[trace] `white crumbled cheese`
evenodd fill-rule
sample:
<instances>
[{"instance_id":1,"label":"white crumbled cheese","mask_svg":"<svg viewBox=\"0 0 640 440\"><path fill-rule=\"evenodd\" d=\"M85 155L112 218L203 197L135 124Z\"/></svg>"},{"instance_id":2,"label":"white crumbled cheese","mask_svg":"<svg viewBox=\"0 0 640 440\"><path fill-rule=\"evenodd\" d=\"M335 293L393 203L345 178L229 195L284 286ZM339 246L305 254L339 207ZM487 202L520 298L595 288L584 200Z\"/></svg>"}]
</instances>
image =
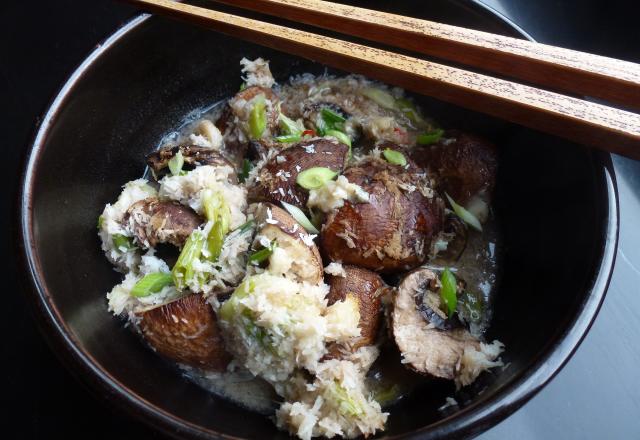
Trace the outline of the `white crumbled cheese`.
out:
<instances>
[{"instance_id":1,"label":"white crumbled cheese","mask_svg":"<svg viewBox=\"0 0 640 440\"><path fill-rule=\"evenodd\" d=\"M279 155L277 155L276 158L276 163L281 164L286 162L286 157Z\"/></svg>"},{"instance_id":2,"label":"white crumbled cheese","mask_svg":"<svg viewBox=\"0 0 640 440\"><path fill-rule=\"evenodd\" d=\"M324 268L324 272L331 275L335 276L346 277L346 272L344 268L341 263L337 262L332 262Z\"/></svg>"},{"instance_id":3,"label":"white crumbled cheese","mask_svg":"<svg viewBox=\"0 0 640 440\"><path fill-rule=\"evenodd\" d=\"M246 58L242 58L240 62L242 66L243 79L247 86L259 86L269 88L271 88L275 83L274 79L270 71L269 62L262 58L258 58L252 61Z\"/></svg>"},{"instance_id":4,"label":"white crumbled cheese","mask_svg":"<svg viewBox=\"0 0 640 440\"><path fill-rule=\"evenodd\" d=\"M326 213L330 212L334 209L344 206L344 200L361 203L369 201L369 194L364 191L360 186L349 182L345 176L341 175L335 181L331 180L327 182L320 188L310 190L307 205L310 208L317 208Z\"/></svg>"},{"instance_id":5,"label":"white crumbled cheese","mask_svg":"<svg viewBox=\"0 0 640 440\"><path fill-rule=\"evenodd\" d=\"M309 144L311 145L307 145L303 146L306 152L310 154L315 153L315 145L313 144Z\"/></svg>"}]
</instances>

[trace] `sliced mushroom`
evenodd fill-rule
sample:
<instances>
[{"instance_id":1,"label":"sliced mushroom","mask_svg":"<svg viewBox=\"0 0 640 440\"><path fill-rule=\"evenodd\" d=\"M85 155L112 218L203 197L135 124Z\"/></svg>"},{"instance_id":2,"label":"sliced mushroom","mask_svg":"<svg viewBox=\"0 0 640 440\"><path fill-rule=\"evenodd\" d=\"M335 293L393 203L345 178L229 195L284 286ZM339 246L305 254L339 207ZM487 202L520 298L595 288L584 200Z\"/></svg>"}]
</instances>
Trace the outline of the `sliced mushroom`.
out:
<instances>
[{"instance_id":1,"label":"sliced mushroom","mask_svg":"<svg viewBox=\"0 0 640 440\"><path fill-rule=\"evenodd\" d=\"M140 319L139 327L146 341L159 353L177 362L212 371L224 371L231 360L231 356L226 352L217 322L216 317L210 305L198 293L189 295L156 308L138 314Z\"/></svg>"},{"instance_id":2,"label":"sliced mushroom","mask_svg":"<svg viewBox=\"0 0 640 440\"><path fill-rule=\"evenodd\" d=\"M425 261L431 249L431 239L442 229L443 219L443 202L431 189L427 181L397 165L393 165L381 159L368 159L346 170L344 174L350 182L358 185L369 194L369 202L356 204L346 201L344 206L329 214L320 235L321 248L326 256L333 261L338 261L385 273L414 268Z\"/></svg>"},{"instance_id":3,"label":"sliced mushroom","mask_svg":"<svg viewBox=\"0 0 640 440\"><path fill-rule=\"evenodd\" d=\"M345 276L329 276L327 281L330 286L330 291L327 297L329 306L350 296L355 297L358 301L360 316L359 327L362 335L348 342L347 347L329 347L329 352L334 354L338 351L346 350L352 352L363 346L375 344L380 326L381 320L381 296L386 285L377 273L353 266L344 265Z\"/></svg>"},{"instance_id":4,"label":"sliced mushroom","mask_svg":"<svg viewBox=\"0 0 640 440\"><path fill-rule=\"evenodd\" d=\"M475 195L482 193L489 197L494 189L497 167L497 151L494 145L482 138L454 130L446 132L445 136L437 143L426 147L415 147L413 157L418 164L436 176L439 191L448 193L458 204L465 205Z\"/></svg>"},{"instance_id":5,"label":"sliced mushroom","mask_svg":"<svg viewBox=\"0 0 640 440\"><path fill-rule=\"evenodd\" d=\"M203 165L222 166L227 166L235 170L234 165L217 151L213 149L209 148L192 145L181 145L179 146L163 148L148 155L147 158L147 164L157 173L168 167L169 161L180 151L184 159L184 164L190 167L194 167ZM229 177L235 180L235 173Z\"/></svg>"},{"instance_id":6,"label":"sliced mushroom","mask_svg":"<svg viewBox=\"0 0 640 440\"><path fill-rule=\"evenodd\" d=\"M249 199L253 201L270 201L276 203L282 201L305 209L309 191L297 185L296 180L299 173L304 170L315 167L324 167L340 173L343 169L347 160L349 148L344 144L325 139L317 139L306 141L281 151L264 165L259 172L257 182L249 191Z\"/></svg>"},{"instance_id":7,"label":"sliced mushroom","mask_svg":"<svg viewBox=\"0 0 640 440\"><path fill-rule=\"evenodd\" d=\"M191 233L203 223L203 219L190 208L174 201L162 201L155 197L151 197L132 204L125 215L124 221L130 229L137 244L144 248L154 247L159 243L170 243L181 249Z\"/></svg>"},{"instance_id":8,"label":"sliced mushroom","mask_svg":"<svg viewBox=\"0 0 640 440\"><path fill-rule=\"evenodd\" d=\"M403 357L403 363L418 372L444 379L454 379L463 385L472 382L482 370L490 367L499 353L485 353L479 340L470 334L469 331L450 320L438 305L438 295L436 291L438 283L436 273L428 269L421 268L409 273L402 281L394 298L390 318L391 333ZM482 360L475 366L469 359L475 360L475 357L468 354L478 355Z\"/></svg>"},{"instance_id":9,"label":"sliced mushroom","mask_svg":"<svg viewBox=\"0 0 640 440\"><path fill-rule=\"evenodd\" d=\"M458 217L452 213L446 217L443 230L441 231L433 242L431 263L445 265L459 260L467 246L468 238L468 229L464 222Z\"/></svg>"},{"instance_id":10,"label":"sliced mushroom","mask_svg":"<svg viewBox=\"0 0 640 440\"><path fill-rule=\"evenodd\" d=\"M277 245L269 261L269 269L289 277L299 282L307 282L313 284L319 284L323 279L323 265L318 249L311 237L299 223L283 209L269 203L262 203L254 206L254 213L258 228L254 247L259 247L261 236L272 242L276 241Z\"/></svg>"}]
</instances>

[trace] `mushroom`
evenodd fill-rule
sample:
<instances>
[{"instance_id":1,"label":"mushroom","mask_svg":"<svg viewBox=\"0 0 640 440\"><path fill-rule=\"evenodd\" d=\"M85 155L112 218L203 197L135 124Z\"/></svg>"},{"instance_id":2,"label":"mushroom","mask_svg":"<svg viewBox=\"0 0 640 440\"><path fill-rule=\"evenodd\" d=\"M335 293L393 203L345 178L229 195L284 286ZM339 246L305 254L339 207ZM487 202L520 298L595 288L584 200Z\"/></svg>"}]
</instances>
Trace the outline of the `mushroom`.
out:
<instances>
[{"instance_id":1,"label":"mushroom","mask_svg":"<svg viewBox=\"0 0 640 440\"><path fill-rule=\"evenodd\" d=\"M437 189L448 194L459 204L466 205L475 195L482 194L489 198L494 188L497 168L497 151L494 145L482 138L455 130L451 130L446 132L440 141L430 146L414 148L413 158L418 164L437 177Z\"/></svg>"},{"instance_id":2,"label":"mushroom","mask_svg":"<svg viewBox=\"0 0 640 440\"><path fill-rule=\"evenodd\" d=\"M390 331L402 355L404 364L417 372L440 378L456 380L458 384L466 385L472 382L484 370L501 364L494 361L503 349L498 341L489 345L483 344L466 329L461 324L457 318L449 318L442 309L438 292L439 284L436 273L426 268L420 268L406 275L398 287L392 305L390 316Z\"/></svg>"},{"instance_id":3,"label":"mushroom","mask_svg":"<svg viewBox=\"0 0 640 440\"><path fill-rule=\"evenodd\" d=\"M249 191L249 200L256 201L285 202L305 209L309 191L297 185L296 180L299 173L309 168L320 167L328 168L338 173L342 172L348 158L349 146L326 139L316 139L303 142L283 150L271 159L260 169L256 183Z\"/></svg>"},{"instance_id":4,"label":"mushroom","mask_svg":"<svg viewBox=\"0 0 640 440\"><path fill-rule=\"evenodd\" d=\"M190 294L163 305L137 314L140 319L139 328L144 338L154 350L166 357L177 362L212 371L225 371L226 367L231 360L231 356L225 350L223 341L214 312L210 305L199 294Z\"/></svg>"},{"instance_id":5,"label":"mushroom","mask_svg":"<svg viewBox=\"0 0 640 440\"><path fill-rule=\"evenodd\" d=\"M409 172L400 166L391 164L381 159L369 158L346 170L344 175L350 182L358 185L369 194L369 202L356 204L346 201L343 206L329 213L320 235L321 249L330 260L342 262L385 273L412 269L425 261L431 249L432 238L442 229L443 217L443 202L431 189L426 178Z\"/></svg>"},{"instance_id":6,"label":"mushroom","mask_svg":"<svg viewBox=\"0 0 640 440\"><path fill-rule=\"evenodd\" d=\"M450 263L458 261L462 255L467 245L468 239L468 229L464 222L454 214L450 213L445 220L443 229L433 241L430 264L439 264L446 265L446 263Z\"/></svg>"},{"instance_id":7,"label":"mushroom","mask_svg":"<svg viewBox=\"0 0 640 440\"><path fill-rule=\"evenodd\" d=\"M217 151L213 149L209 148L192 145L181 145L177 146L163 148L148 155L147 160L148 166L157 174L168 166L169 162L179 151L182 155L184 160L184 164L193 167L205 165L220 166L227 166L235 169L234 165ZM229 177L235 181L235 173Z\"/></svg>"},{"instance_id":8,"label":"mushroom","mask_svg":"<svg viewBox=\"0 0 640 440\"><path fill-rule=\"evenodd\" d=\"M124 217L124 223L130 229L137 244L145 248L154 247L159 243L170 243L179 248L183 246L191 233L203 223L203 219L190 208L175 201L162 201L155 197L151 197L136 202L129 207Z\"/></svg>"},{"instance_id":9,"label":"mushroom","mask_svg":"<svg viewBox=\"0 0 640 440\"><path fill-rule=\"evenodd\" d=\"M329 306L338 301L342 301L348 296L354 296L358 302L360 315L359 326L362 334L348 342L346 347L336 346L329 347L329 352L333 354L345 350L353 352L363 346L375 344L377 337L381 319L381 296L386 285L377 273L353 266L344 265L344 276L337 275L327 277L330 290L327 298Z\"/></svg>"},{"instance_id":10,"label":"mushroom","mask_svg":"<svg viewBox=\"0 0 640 440\"><path fill-rule=\"evenodd\" d=\"M253 246L259 248L262 237L276 245L269 259L269 270L289 277L299 282L307 282L313 284L319 284L323 279L323 268L322 261L317 247L313 241L313 237L307 233L303 227L286 211L270 203L255 204L253 209L258 228L258 232Z\"/></svg>"}]
</instances>

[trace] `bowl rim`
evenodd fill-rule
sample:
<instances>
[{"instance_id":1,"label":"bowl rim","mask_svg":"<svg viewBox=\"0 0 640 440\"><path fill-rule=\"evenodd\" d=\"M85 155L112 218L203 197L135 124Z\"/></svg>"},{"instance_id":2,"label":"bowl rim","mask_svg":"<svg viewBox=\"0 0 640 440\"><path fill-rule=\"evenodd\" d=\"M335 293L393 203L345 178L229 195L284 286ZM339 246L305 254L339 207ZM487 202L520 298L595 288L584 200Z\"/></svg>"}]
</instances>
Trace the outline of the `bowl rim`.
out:
<instances>
[{"instance_id":1,"label":"bowl rim","mask_svg":"<svg viewBox=\"0 0 640 440\"><path fill-rule=\"evenodd\" d=\"M92 64L121 38L145 22L152 15L141 14L128 21L96 47L73 72L52 101L36 128L25 157L18 196L18 217L19 232L16 244L22 265L26 270L21 290L26 291L37 326L56 354L70 371L96 395L148 425L176 438L187 437L201 439L221 438L234 439L239 438L217 432L187 421L156 406L121 383L102 367L88 352L84 351L57 309L41 275L41 269L33 235L33 217L32 192L41 151L57 115L77 83ZM593 150L592 157L594 163L602 168L605 187L597 189L603 192L608 207L604 221L603 248L591 287L578 316L557 339L555 343L544 350L529 369L488 399L471 405L432 424L401 435L387 438L439 438L447 433L463 437L477 434L495 425L517 410L542 389L565 366L587 334L597 315L604 299L614 267L619 231L619 200L614 170L610 154ZM503 14L478 0L451 0L462 6L468 6L495 17L523 37L533 41L532 37Z\"/></svg>"}]
</instances>

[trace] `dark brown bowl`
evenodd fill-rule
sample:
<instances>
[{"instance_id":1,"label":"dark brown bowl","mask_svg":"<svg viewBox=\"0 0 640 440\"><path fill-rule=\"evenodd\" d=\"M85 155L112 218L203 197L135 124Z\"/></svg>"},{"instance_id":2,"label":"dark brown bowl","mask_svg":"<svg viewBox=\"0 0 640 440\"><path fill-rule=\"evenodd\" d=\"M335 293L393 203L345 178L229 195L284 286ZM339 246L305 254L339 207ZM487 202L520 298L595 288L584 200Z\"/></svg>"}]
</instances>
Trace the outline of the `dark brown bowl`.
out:
<instances>
[{"instance_id":1,"label":"dark brown bowl","mask_svg":"<svg viewBox=\"0 0 640 440\"><path fill-rule=\"evenodd\" d=\"M37 319L51 344L73 371L102 397L148 423L178 438L286 438L267 417L252 413L209 394L180 376L176 369L152 353L106 309L105 293L120 280L100 251L95 222L105 203L114 200L122 183L141 176L145 154L152 150L164 133L195 108L231 95L240 86L239 58L261 56L269 58L275 75L281 82L294 73L323 71L322 66L211 32L158 18L142 16L127 24L95 50L62 88L39 127L24 171L20 203L22 255ZM610 157L542 134L425 98L421 104L445 126L471 130L488 136L501 146L501 163L495 208L504 228L505 248L502 283L489 336L501 339L508 346L503 358L509 367L481 376L477 383L456 395L462 409L444 414L437 410L454 391L451 384L437 383L392 407L386 435L425 438L460 437L480 433L512 413L542 388L568 360L588 330L602 302L613 265L618 229L617 201ZM497 14L470 0L427 2L367 2L367 6L510 35L526 37L519 29Z\"/></svg>"}]
</instances>

